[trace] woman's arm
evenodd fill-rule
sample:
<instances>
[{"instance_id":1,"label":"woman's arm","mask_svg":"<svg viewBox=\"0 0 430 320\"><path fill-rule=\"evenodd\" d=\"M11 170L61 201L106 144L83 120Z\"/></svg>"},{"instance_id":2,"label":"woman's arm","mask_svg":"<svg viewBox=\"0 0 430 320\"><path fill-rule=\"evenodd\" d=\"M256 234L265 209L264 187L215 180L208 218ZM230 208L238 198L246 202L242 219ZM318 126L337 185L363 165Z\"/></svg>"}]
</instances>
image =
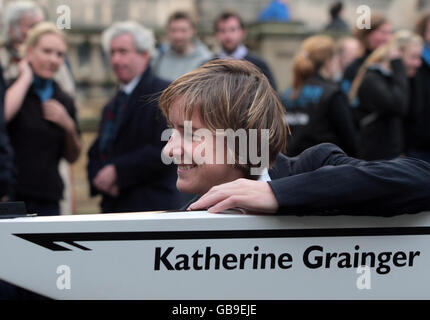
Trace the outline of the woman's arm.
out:
<instances>
[{"instance_id":1,"label":"woman's arm","mask_svg":"<svg viewBox=\"0 0 430 320\"><path fill-rule=\"evenodd\" d=\"M190 205L189 210L207 210L211 212L220 212L227 209L237 207L246 209L251 212L268 213L275 213L283 215L362 215L389 216L430 210L430 165L426 162L410 158L399 158L388 161L376 161L368 162L349 157L333 144L321 144L307 150L299 156L285 163L287 175L268 182L240 179L213 187L197 201ZM297 162L294 169L291 165L291 161Z\"/></svg>"},{"instance_id":2,"label":"woman's arm","mask_svg":"<svg viewBox=\"0 0 430 320\"><path fill-rule=\"evenodd\" d=\"M43 114L45 119L53 122L57 124L64 129L65 133L65 148L63 154L64 158L69 162L72 163L77 160L79 156L81 151L82 145L75 122L72 118L68 113L63 105L56 100L50 99L43 104Z\"/></svg>"},{"instance_id":3,"label":"woman's arm","mask_svg":"<svg viewBox=\"0 0 430 320\"><path fill-rule=\"evenodd\" d=\"M24 58L19 64L19 76L15 82L6 90L5 99L4 114L6 123L12 120L16 114L17 114L21 107L28 90L33 80L33 73L28 62Z\"/></svg>"}]
</instances>

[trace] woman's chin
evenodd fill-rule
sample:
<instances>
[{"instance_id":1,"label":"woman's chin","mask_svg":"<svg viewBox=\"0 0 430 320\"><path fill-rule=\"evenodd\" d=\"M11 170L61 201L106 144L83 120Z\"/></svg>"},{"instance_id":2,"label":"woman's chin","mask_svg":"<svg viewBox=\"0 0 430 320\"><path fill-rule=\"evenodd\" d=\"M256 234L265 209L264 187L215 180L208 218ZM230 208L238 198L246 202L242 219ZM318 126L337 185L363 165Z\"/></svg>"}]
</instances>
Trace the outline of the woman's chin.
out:
<instances>
[{"instance_id":1,"label":"woman's chin","mask_svg":"<svg viewBox=\"0 0 430 320\"><path fill-rule=\"evenodd\" d=\"M176 184L177 189L181 192L189 194L199 194L198 190L194 187L191 186L187 183L183 181L182 182L179 178Z\"/></svg>"},{"instance_id":2,"label":"woman's chin","mask_svg":"<svg viewBox=\"0 0 430 320\"><path fill-rule=\"evenodd\" d=\"M51 79L55 76L55 72L52 72L46 71L44 72L35 72L35 74L39 77L43 79Z\"/></svg>"}]
</instances>

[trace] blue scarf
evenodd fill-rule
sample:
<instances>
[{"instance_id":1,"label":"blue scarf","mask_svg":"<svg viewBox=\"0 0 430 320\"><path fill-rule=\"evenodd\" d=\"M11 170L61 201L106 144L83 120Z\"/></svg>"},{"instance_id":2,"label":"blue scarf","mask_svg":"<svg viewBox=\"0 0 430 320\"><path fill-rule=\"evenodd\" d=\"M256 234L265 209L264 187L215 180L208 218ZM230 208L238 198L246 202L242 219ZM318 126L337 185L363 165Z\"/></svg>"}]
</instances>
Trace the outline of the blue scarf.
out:
<instances>
[{"instance_id":1,"label":"blue scarf","mask_svg":"<svg viewBox=\"0 0 430 320\"><path fill-rule=\"evenodd\" d=\"M428 45L424 45L422 52L422 58L425 63L429 66L430 66L430 46Z\"/></svg>"},{"instance_id":2,"label":"blue scarf","mask_svg":"<svg viewBox=\"0 0 430 320\"><path fill-rule=\"evenodd\" d=\"M50 79L45 79L41 78L36 75L34 75L33 84L34 90L37 95L40 99L42 103L52 98L54 91L53 81Z\"/></svg>"}]
</instances>

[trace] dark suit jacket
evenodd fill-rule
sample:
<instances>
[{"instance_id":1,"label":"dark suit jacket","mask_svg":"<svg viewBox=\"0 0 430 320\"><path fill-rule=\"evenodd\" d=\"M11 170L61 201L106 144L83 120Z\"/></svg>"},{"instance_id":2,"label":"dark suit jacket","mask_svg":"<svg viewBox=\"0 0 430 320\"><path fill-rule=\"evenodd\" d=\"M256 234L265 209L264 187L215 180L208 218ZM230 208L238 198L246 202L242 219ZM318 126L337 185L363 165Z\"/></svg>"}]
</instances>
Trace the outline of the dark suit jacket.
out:
<instances>
[{"instance_id":1,"label":"dark suit jacket","mask_svg":"<svg viewBox=\"0 0 430 320\"><path fill-rule=\"evenodd\" d=\"M248 52L248 54L243 58L246 60L252 63L260 69L261 71L267 78L275 91L277 90L277 86L275 80L271 71L269 67L265 61L261 58L252 53Z\"/></svg>"},{"instance_id":2,"label":"dark suit jacket","mask_svg":"<svg viewBox=\"0 0 430 320\"><path fill-rule=\"evenodd\" d=\"M388 216L407 213L415 213L426 210L430 210L430 165L426 162L410 158L399 158L388 161L378 161L368 162L349 157L339 148L332 144L324 143L308 149L295 158L279 157L275 165L269 172L272 180L269 184L272 188L280 206L278 212L280 214L292 214L296 215L313 214L333 215L338 214Z\"/></svg>"},{"instance_id":3,"label":"dark suit jacket","mask_svg":"<svg viewBox=\"0 0 430 320\"><path fill-rule=\"evenodd\" d=\"M158 95L166 88L169 83L155 76L148 67L128 100L118 132L113 143L111 163L115 166L118 176L117 180L120 190L120 195L116 198L103 194L102 207L103 212L123 212L173 209L183 204L180 193L176 188L176 166L172 165L168 166L164 165L161 160L161 151L165 143L161 139L161 134L166 127L166 122L158 107ZM101 160L99 148L99 138L97 138L89 150L88 176L91 186L91 194L96 195L99 191L92 186L92 181L100 169L108 164ZM102 130L104 123L102 122L99 129ZM113 103L113 98L108 104ZM103 111L106 112L107 105Z\"/></svg>"},{"instance_id":4,"label":"dark suit jacket","mask_svg":"<svg viewBox=\"0 0 430 320\"><path fill-rule=\"evenodd\" d=\"M277 86L275 80L271 71L268 65L263 59L252 53L248 51L247 55L243 58L245 60L250 62L260 69L260 70L267 78L272 87L275 91L277 90ZM220 59L220 57L216 56L211 60Z\"/></svg>"},{"instance_id":5,"label":"dark suit jacket","mask_svg":"<svg viewBox=\"0 0 430 320\"><path fill-rule=\"evenodd\" d=\"M388 161L382 161L368 162L349 157L338 147L332 144L324 143L307 149L297 157L289 158L283 155L279 156L273 168L269 170L269 176L273 179L269 183L279 204L278 214L287 215L362 215L389 216L430 210L430 163L410 158L399 158Z\"/></svg>"}]
</instances>

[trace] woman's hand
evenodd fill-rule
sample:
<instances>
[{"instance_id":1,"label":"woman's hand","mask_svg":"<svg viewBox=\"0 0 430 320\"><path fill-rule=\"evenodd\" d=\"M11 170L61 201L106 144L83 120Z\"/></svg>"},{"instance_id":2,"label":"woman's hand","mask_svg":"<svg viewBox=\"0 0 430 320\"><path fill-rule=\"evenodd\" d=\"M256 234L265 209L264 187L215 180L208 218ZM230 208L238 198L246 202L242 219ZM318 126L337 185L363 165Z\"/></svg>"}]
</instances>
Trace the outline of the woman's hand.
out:
<instances>
[{"instance_id":1,"label":"woman's hand","mask_svg":"<svg viewBox=\"0 0 430 320\"><path fill-rule=\"evenodd\" d=\"M213 213L218 213L224 210L237 207L245 209L249 213L274 213L278 210L279 205L270 186L267 182L250 180L241 178L234 181L213 187L197 201L190 205L188 210L207 210Z\"/></svg>"},{"instance_id":2,"label":"woman's hand","mask_svg":"<svg viewBox=\"0 0 430 320\"><path fill-rule=\"evenodd\" d=\"M24 58L18 63L19 77L25 78L29 83L32 83L33 79L33 72L30 65L28 61Z\"/></svg>"},{"instance_id":3,"label":"woman's hand","mask_svg":"<svg viewBox=\"0 0 430 320\"><path fill-rule=\"evenodd\" d=\"M63 153L64 158L71 163L75 162L78 158L80 154L82 148L82 144L78 135L77 129L74 121L68 113L63 105L54 99L50 99L43 103L42 107L44 120L45 119L52 122L58 125L65 130L65 147Z\"/></svg>"},{"instance_id":4,"label":"woman's hand","mask_svg":"<svg viewBox=\"0 0 430 320\"><path fill-rule=\"evenodd\" d=\"M45 119L52 122L58 125L67 131L74 127L74 123L72 119L68 113L63 105L56 100L50 99L43 103L42 107L44 120Z\"/></svg>"}]
</instances>

